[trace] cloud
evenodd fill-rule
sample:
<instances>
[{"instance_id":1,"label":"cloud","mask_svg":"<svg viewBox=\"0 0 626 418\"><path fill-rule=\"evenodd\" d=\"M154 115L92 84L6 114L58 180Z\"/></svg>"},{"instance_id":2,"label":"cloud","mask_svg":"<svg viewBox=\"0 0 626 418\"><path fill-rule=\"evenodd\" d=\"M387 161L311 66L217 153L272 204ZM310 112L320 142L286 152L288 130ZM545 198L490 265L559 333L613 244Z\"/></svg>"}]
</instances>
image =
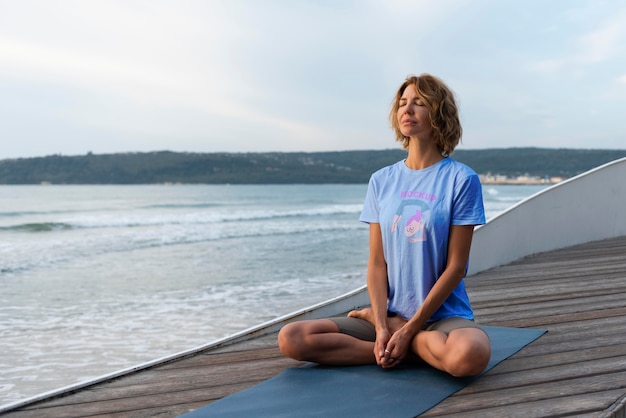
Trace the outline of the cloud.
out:
<instances>
[{"instance_id":1,"label":"cloud","mask_svg":"<svg viewBox=\"0 0 626 418\"><path fill-rule=\"evenodd\" d=\"M407 74L429 72L440 76L458 93L466 131L469 146L504 146L503 136L516 144L524 140L549 145L532 126L555 133L571 124L567 119L584 107L606 115L602 92L623 96L623 89L614 89L624 69L624 7L609 3L529 0L523 3L504 3L492 0L456 1L300 0L232 1L99 0L0 1L0 136L21 138L3 150L5 156L45 151L53 138L64 152L167 149L201 151L321 150L395 147L386 116L394 91ZM489 143L478 135L489 124ZM607 122L602 129L614 129Z\"/></svg>"},{"instance_id":2,"label":"cloud","mask_svg":"<svg viewBox=\"0 0 626 418\"><path fill-rule=\"evenodd\" d=\"M66 26L65 31L82 34L89 40L103 33L116 37L117 41L100 41L100 48L94 48L90 42L67 42L62 39L36 42L0 37L0 55L3 65L2 73L7 77L16 80L49 84L81 96L92 95L100 104L95 107L108 111L106 115L92 113L88 107L65 113L66 118L75 118L75 123L105 129L150 132L150 126L138 127L138 123L118 113L112 104L124 99L134 104L124 106L126 111L157 111L161 109L182 109L215 118L225 118L227 122L251 126L247 135L265 130L275 135L308 141L329 136L324 129L296 118L285 118L268 107L257 106L259 98L270 94L261 88L254 89L252 81L244 77L238 78L237 59L245 55L244 47L253 34L233 18L218 18L220 10L204 9L201 18L193 15L192 10L171 9L160 4L156 6L137 3L92 2L88 8L82 3L75 3L79 10L64 10L84 19L70 19L71 29ZM169 127L159 123L155 126L171 135L185 131L173 121ZM167 27L183 28L175 31L174 40L162 34ZM235 14L235 9L220 12ZM115 31L106 30L114 25ZM158 52L149 50L153 45Z\"/></svg>"},{"instance_id":3,"label":"cloud","mask_svg":"<svg viewBox=\"0 0 626 418\"><path fill-rule=\"evenodd\" d=\"M608 13L597 19L590 19L588 14L593 12L586 7L570 10L564 14L568 19L561 26L569 26L568 30L560 29L561 36L567 36L568 41L564 43L564 47L553 50L551 57L530 61L526 67L529 71L549 75L555 75L572 74L578 76L602 63L620 61L622 56L626 55L626 10L622 8L614 12L609 8L604 10ZM594 2L590 7L598 7ZM590 20L593 24L589 25Z\"/></svg>"},{"instance_id":4,"label":"cloud","mask_svg":"<svg viewBox=\"0 0 626 418\"><path fill-rule=\"evenodd\" d=\"M576 60L581 63L591 64L613 60L615 59L616 55L625 53L626 33L626 13L622 12L609 17L604 21L599 24L599 28L593 30L580 36L579 41L580 50Z\"/></svg>"}]
</instances>

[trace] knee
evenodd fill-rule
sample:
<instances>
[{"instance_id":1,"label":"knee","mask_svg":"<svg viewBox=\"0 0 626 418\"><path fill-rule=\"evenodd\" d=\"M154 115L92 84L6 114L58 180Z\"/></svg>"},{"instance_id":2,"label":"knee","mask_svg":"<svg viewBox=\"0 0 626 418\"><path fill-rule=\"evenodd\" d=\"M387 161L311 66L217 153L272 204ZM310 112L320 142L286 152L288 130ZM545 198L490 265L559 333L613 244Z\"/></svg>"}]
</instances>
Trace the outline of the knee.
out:
<instances>
[{"instance_id":1,"label":"knee","mask_svg":"<svg viewBox=\"0 0 626 418\"><path fill-rule=\"evenodd\" d=\"M305 331L301 323L297 322L286 324L279 332L278 337L278 346L281 353L286 356L301 361L305 359Z\"/></svg>"},{"instance_id":2,"label":"knee","mask_svg":"<svg viewBox=\"0 0 626 418\"><path fill-rule=\"evenodd\" d=\"M469 377L478 375L486 368L490 359L491 351L490 346L479 342L469 341L453 350L449 358L446 367L447 372L453 376L458 377Z\"/></svg>"}]
</instances>

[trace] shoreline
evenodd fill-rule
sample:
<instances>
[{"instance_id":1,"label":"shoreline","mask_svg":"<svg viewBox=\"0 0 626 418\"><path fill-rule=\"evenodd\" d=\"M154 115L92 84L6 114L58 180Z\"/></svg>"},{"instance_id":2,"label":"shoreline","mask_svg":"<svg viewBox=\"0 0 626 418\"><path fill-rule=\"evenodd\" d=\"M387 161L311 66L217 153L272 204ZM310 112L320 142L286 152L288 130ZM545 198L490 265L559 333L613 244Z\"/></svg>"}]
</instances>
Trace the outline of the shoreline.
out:
<instances>
[{"instance_id":1,"label":"shoreline","mask_svg":"<svg viewBox=\"0 0 626 418\"><path fill-rule=\"evenodd\" d=\"M567 179L563 177L543 177L545 178L530 176L507 177L503 175L479 174L479 177L481 184L488 185L554 185Z\"/></svg>"},{"instance_id":2,"label":"shoreline","mask_svg":"<svg viewBox=\"0 0 626 418\"><path fill-rule=\"evenodd\" d=\"M513 179L509 180L481 180L481 184L486 185L553 185L558 183L561 181L520 181Z\"/></svg>"}]
</instances>

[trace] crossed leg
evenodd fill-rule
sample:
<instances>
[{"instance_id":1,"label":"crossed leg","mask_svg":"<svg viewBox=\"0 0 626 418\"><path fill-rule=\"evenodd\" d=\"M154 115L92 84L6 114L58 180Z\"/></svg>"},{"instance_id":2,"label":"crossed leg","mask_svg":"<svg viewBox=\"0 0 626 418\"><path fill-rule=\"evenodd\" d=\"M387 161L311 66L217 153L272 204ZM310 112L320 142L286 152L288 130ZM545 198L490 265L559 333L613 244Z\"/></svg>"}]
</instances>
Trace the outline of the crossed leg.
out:
<instances>
[{"instance_id":1,"label":"crossed leg","mask_svg":"<svg viewBox=\"0 0 626 418\"><path fill-rule=\"evenodd\" d=\"M302 361L309 361L327 365L351 365L376 364L373 342L361 340L341 332L335 323L327 318L289 323L279 331L278 342L281 354ZM489 339L485 332L477 328L459 328L451 330L449 334L437 330L429 331L420 331L411 342L411 351L421 359L436 368L458 377L477 375L483 371L490 358L491 349ZM363 319L373 324L373 315L370 307L356 311L351 311L347 316ZM392 334L402 327L406 321L399 317L388 318L388 325Z\"/></svg>"},{"instance_id":2,"label":"crossed leg","mask_svg":"<svg viewBox=\"0 0 626 418\"><path fill-rule=\"evenodd\" d=\"M411 351L431 366L457 377L473 376L482 372L488 364L491 353L490 341L486 333L478 328L458 328L452 330L447 334L439 330L421 331L414 337L411 343ZM373 324L373 313L369 307L361 310L351 311L347 316L364 319ZM397 316L388 319L388 325L392 334L402 327L407 321Z\"/></svg>"},{"instance_id":3,"label":"crossed leg","mask_svg":"<svg viewBox=\"0 0 626 418\"><path fill-rule=\"evenodd\" d=\"M373 352L375 343L358 339L349 335L341 333L336 324L328 319L316 319L289 323L280 330L278 337L279 349L283 355L302 361L309 361L327 365L352 365L377 364Z\"/></svg>"}]
</instances>

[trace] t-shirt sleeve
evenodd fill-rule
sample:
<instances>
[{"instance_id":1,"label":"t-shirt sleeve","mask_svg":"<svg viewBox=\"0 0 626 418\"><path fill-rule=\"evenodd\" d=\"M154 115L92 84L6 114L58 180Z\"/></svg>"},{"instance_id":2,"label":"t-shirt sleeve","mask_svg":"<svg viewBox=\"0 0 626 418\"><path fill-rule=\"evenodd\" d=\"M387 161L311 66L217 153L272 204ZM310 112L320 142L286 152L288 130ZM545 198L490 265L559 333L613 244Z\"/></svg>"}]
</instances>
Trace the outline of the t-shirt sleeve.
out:
<instances>
[{"instance_id":1,"label":"t-shirt sleeve","mask_svg":"<svg viewBox=\"0 0 626 418\"><path fill-rule=\"evenodd\" d=\"M371 177L369 182L365 199L362 211L359 220L365 223L379 223L379 208L376 190L377 189L376 184L374 177Z\"/></svg>"},{"instance_id":2,"label":"t-shirt sleeve","mask_svg":"<svg viewBox=\"0 0 626 418\"><path fill-rule=\"evenodd\" d=\"M455 189L455 194L453 204L453 209L451 223L453 225L480 225L486 223L484 210L481 184L477 175L473 174L465 178L459 183Z\"/></svg>"}]
</instances>

